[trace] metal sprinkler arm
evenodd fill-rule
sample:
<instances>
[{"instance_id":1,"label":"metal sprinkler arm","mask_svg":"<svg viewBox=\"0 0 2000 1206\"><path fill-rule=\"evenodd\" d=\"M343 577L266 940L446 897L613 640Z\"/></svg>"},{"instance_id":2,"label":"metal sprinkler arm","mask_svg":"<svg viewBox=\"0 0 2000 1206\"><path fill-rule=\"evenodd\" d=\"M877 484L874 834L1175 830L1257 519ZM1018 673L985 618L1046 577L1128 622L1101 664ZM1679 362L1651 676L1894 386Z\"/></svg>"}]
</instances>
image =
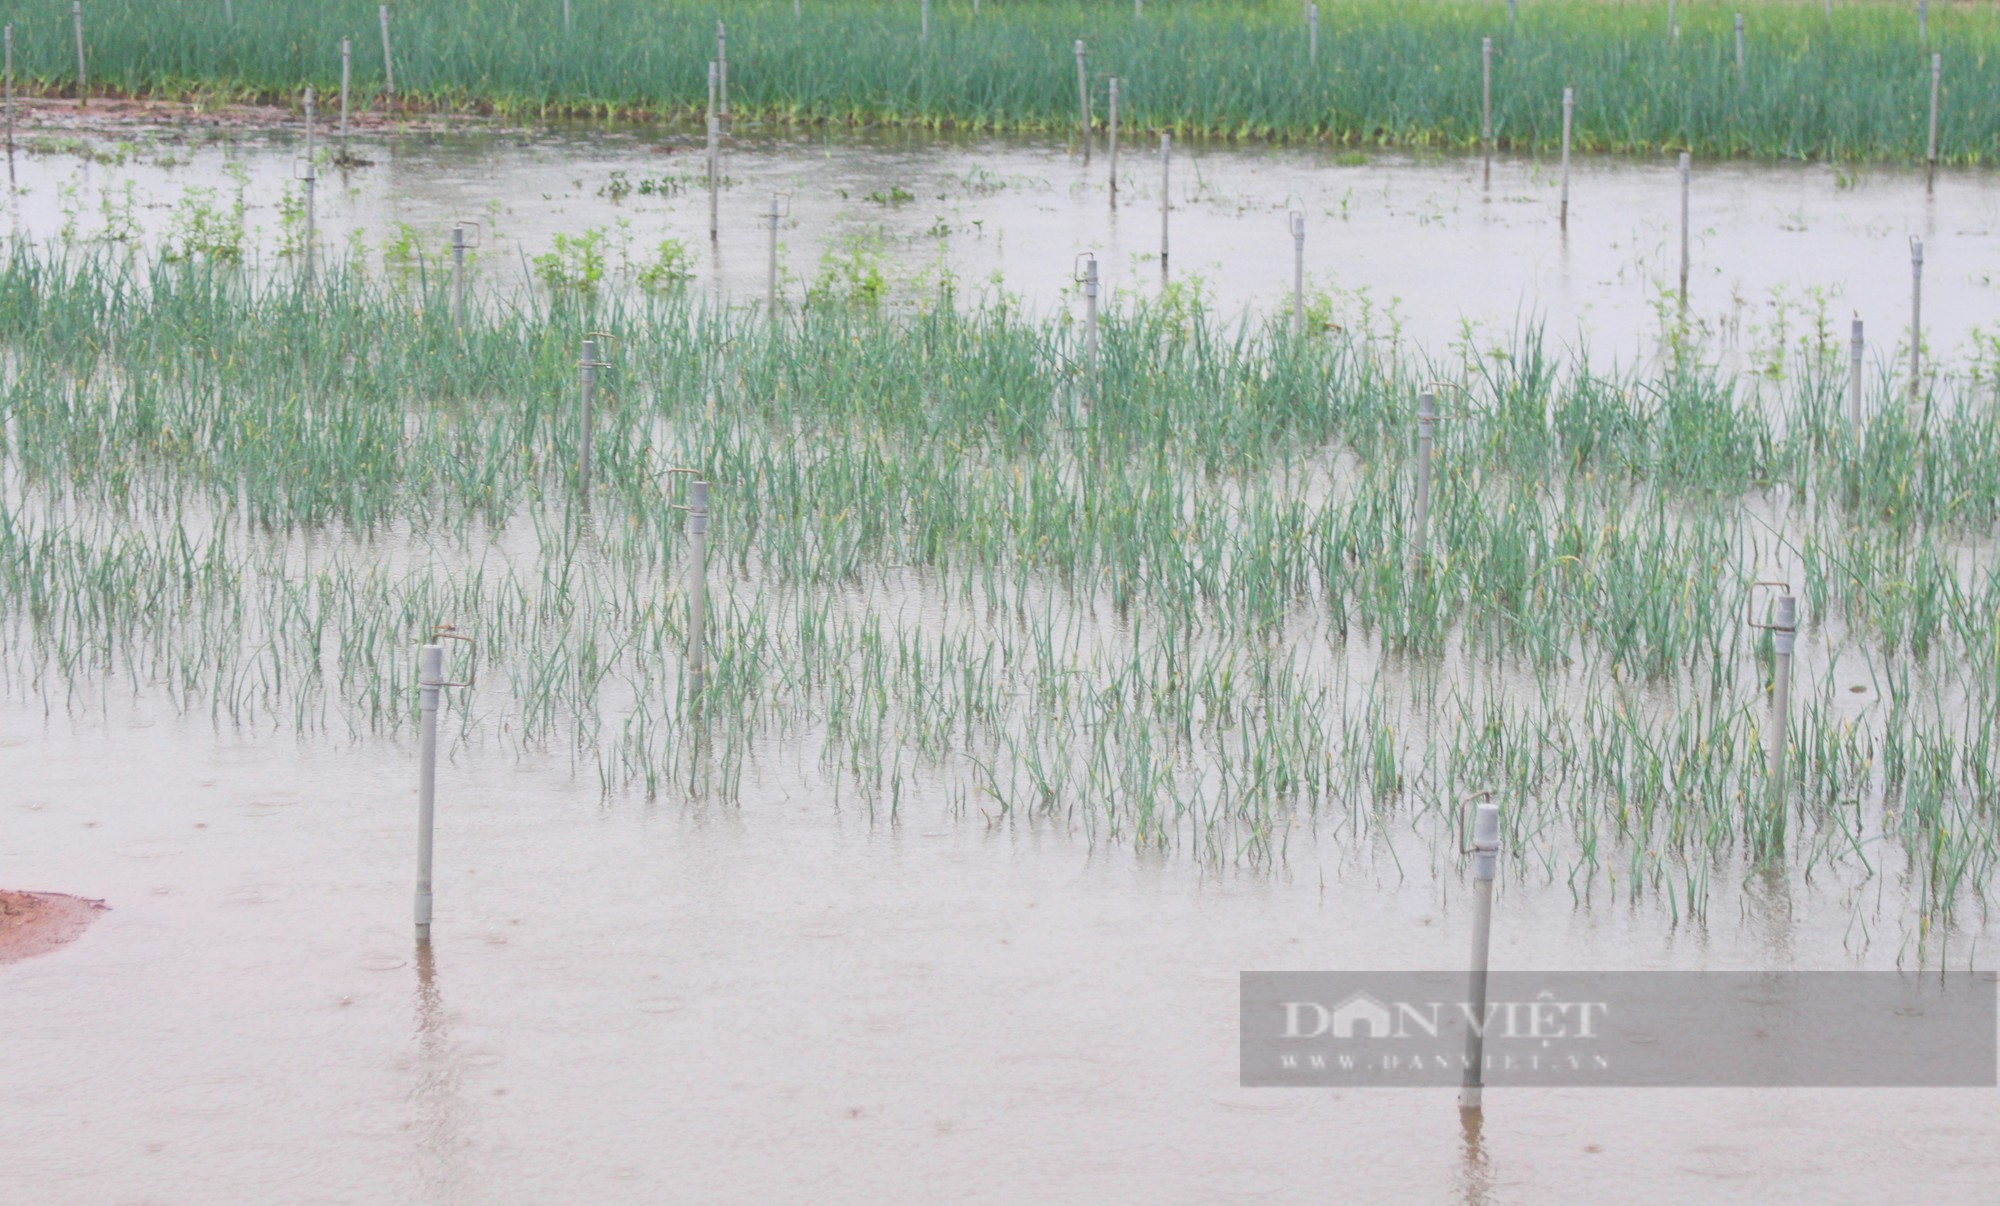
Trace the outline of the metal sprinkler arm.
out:
<instances>
[{"instance_id":1,"label":"metal sprinkler arm","mask_svg":"<svg viewBox=\"0 0 2000 1206\"><path fill-rule=\"evenodd\" d=\"M616 337L609 333L598 331L589 331L584 334L587 340L595 341L600 348L606 343L615 342ZM605 360L593 360L585 361L579 360L579 368L610 368L610 363Z\"/></svg>"},{"instance_id":2,"label":"metal sprinkler arm","mask_svg":"<svg viewBox=\"0 0 2000 1206\"><path fill-rule=\"evenodd\" d=\"M1467 388L1458 383L1439 380L1427 382L1420 388L1419 395L1429 394L1433 396L1433 406L1431 418L1435 419L1463 417L1464 411L1447 412L1436 408L1435 396L1438 391L1452 391L1462 396L1470 396Z\"/></svg>"},{"instance_id":3,"label":"metal sprinkler arm","mask_svg":"<svg viewBox=\"0 0 2000 1206\"><path fill-rule=\"evenodd\" d=\"M455 625L449 624L439 624L434 626L432 633L433 641L451 640L463 642L468 645L471 658L468 673L468 678L462 681L439 681L422 685L437 687L473 687L476 683L477 655L477 644L474 638L457 632Z\"/></svg>"},{"instance_id":4,"label":"metal sprinkler arm","mask_svg":"<svg viewBox=\"0 0 2000 1206\"><path fill-rule=\"evenodd\" d=\"M700 469L685 467L670 467L653 475L653 480L657 483L660 479L675 476L687 476L703 486L712 484L711 480L703 477ZM669 509L692 513L697 509L687 504L671 503ZM707 513L704 507L703 514Z\"/></svg>"},{"instance_id":5,"label":"metal sprinkler arm","mask_svg":"<svg viewBox=\"0 0 2000 1206\"><path fill-rule=\"evenodd\" d=\"M1463 827L1462 832L1472 832L1471 844L1467 845L1462 837L1460 853L1487 856L1496 855L1499 847L1497 831L1489 836L1478 833L1475 825ZM1462 819L1468 805L1491 798L1496 793L1491 789L1484 789L1467 796L1458 801L1455 810Z\"/></svg>"},{"instance_id":6,"label":"metal sprinkler arm","mask_svg":"<svg viewBox=\"0 0 2000 1206\"><path fill-rule=\"evenodd\" d=\"M1758 580L1751 583L1746 601L1746 623L1748 627L1765 630L1789 632L1795 630L1795 623L1787 624L1781 620L1776 623L1764 623L1754 619L1756 594L1759 588L1769 587L1782 589L1783 593L1780 598L1791 598L1791 588L1789 582L1776 580Z\"/></svg>"}]
</instances>

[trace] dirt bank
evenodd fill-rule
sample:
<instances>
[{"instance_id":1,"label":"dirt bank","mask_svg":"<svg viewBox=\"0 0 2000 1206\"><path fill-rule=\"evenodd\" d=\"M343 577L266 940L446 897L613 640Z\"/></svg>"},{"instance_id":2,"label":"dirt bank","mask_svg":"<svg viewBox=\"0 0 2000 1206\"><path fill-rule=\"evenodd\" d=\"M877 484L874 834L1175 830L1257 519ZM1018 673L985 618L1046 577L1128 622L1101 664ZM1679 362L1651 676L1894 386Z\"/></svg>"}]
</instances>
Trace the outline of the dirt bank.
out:
<instances>
[{"instance_id":1,"label":"dirt bank","mask_svg":"<svg viewBox=\"0 0 2000 1206\"><path fill-rule=\"evenodd\" d=\"M32 152L41 140L68 135L127 137L136 134L215 136L235 131L303 130L303 112L294 107L209 97L186 99L93 96L87 106L78 106L74 100L46 97L17 98L17 142ZM349 128L360 133L386 130L435 132L475 125L497 126L491 116L478 112L437 112L419 109L391 111L373 110L352 113ZM337 106L330 114L323 106L318 113L317 128L321 139L333 137L340 125Z\"/></svg>"},{"instance_id":2,"label":"dirt bank","mask_svg":"<svg viewBox=\"0 0 2000 1206\"><path fill-rule=\"evenodd\" d=\"M33 893L0 891L0 966L54 950L76 939L106 907L103 902L54 893Z\"/></svg>"}]
</instances>

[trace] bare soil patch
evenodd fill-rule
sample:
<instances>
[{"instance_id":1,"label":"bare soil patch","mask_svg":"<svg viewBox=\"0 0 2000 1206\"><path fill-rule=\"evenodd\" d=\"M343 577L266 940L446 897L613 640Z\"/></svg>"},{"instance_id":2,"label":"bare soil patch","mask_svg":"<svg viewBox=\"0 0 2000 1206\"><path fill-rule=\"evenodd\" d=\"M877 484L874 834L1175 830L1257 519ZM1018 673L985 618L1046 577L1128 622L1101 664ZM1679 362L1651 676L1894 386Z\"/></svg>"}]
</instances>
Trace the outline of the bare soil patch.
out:
<instances>
[{"instance_id":1,"label":"bare soil patch","mask_svg":"<svg viewBox=\"0 0 2000 1206\"><path fill-rule=\"evenodd\" d=\"M106 907L104 902L61 894L0 891L0 966L54 950L75 940Z\"/></svg>"}]
</instances>

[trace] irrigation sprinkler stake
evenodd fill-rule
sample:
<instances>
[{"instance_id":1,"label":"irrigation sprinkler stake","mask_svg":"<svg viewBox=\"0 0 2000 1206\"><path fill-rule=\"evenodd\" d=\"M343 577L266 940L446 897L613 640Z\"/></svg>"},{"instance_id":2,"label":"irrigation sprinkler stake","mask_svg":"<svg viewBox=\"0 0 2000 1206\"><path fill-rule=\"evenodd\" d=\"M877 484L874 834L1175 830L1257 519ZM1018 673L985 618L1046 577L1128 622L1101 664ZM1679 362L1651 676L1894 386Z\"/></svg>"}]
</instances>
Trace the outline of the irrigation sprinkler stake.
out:
<instances>
[{"instance_id":1,"label":"irrigation sprinkler stake","mask_svg":"<svg viewBox=\"0 0 2000 1206\"><path fill-rule=\"evenodd\" d=\"M1912 276L1912 293L1908 397L1911 404L1915 404L1918 397L1921 366L1921 291L1924 256L1923 243L1920 237L1910 236Z\"/></svg>"},{"instance_id":2,"label":"irrigation sprinkler stake","mask_svg":"<svg viewBox=\"0 0 2000 1206\"><path fill-rule=\"evenodd\" d=\"M437 719L441 688L473 686L476 678L476 645L469 636L457 634L451 624L435 626L431 642L420 647L419 670L420 704L420 766L418 866L414 903L415 936L418 943L429 944L433 914L433 867L437 741ZM442 640L464 641L472 648L473 668L464 681L443 680Z\"/></svg>"},{"instance_id":3,"label":"irrigation sprinkler stake","mask_svg":"<svg viewBox=\"0 0 2000 1206\"><path fill-rule=\"evenodd\" d=\"M1308 4L1307 15L1309 50L1309 65L1316 66L1317 58L1317 46L1319 38L1319 12L1317 3Z\"/></svg>"},{"instance_id":4,"label":"irrigation sprinkler stake","mask_svg":"<svg viewBox=\"0 0 2000 1206\"><path fill-rule=\"evenodd\" d=\"M772 193L770 207L766 217L769 233L767 276L767 320L775 322L778 312L778 235L781 221L789 207L782 212L780 206L782 194Z\"/></svg>"},{"instance_id":5,"label":"irrigation sprinkler stake","mask_svg":"<svg viewBox=\"0 0 2000 1206\"><path fill-rule=\"evenodd\" d=\"M476 219L456 221L452 228L451 248L452 254L452 293L451 314L455 335L462 341L465 305L465 269L467 248L480 246L479 242L468 243L466 237L467 228L471 227L477 233L480 229Z\"/></svg>"},{"instance_id":6,"label":"irrigation sprinkler stake","mask_svg":"<svg viewBox=\"0 0 2000 1206\"><path fill-rule=\"evenodd\" d=\"M304 106L306 133L305 171L303 177L303 203L304 237L303 250L304 278L308 287L312 286L314 275L316 185L317 181L314 121L314 90L309 84L304 91Z\"/></svg>"},{"instance_id":7,"label":"irrigation sprinkler stake","mask_svg":"<svg viewBox=\"0 0 2000 1206\"><path fill-rule=\"evenodd\" d=\"M1117 77L1111 77L1108 82L1108 146L1110 207L1115 211L1117 204L1118 182L1118 132L1120 83Z\"/></svg>"},{"instance_id":8,"label":"irrigation sprinkler stake","mask_svg":"<svg viewBox=\"0 0 2000 1206\"><path fill-rule=\"evenodd\" d=\"M4 60L6 123L6 147L10 163L10 170L15 147L15 119L13 53L13 25L9 23L4 26Z\"/></svg>"},{"instance_id":9,"label":"irrigation sprinkler stake","mask_svg":"<svg viewBox=\"0 0 2000 1206\"><path fill-rule=\"evenodd\" d=\"M1099 270L1097 258L1091 252L1084 252L1077 258L1083 262L1082 272L1074 277L1083 287L1086 313L1085 328L1087 370L1093 384L1097 381L1099 360L1098 333Z\"/></svg>"},{"instance_id":10,"label":"irrigation sprinkler stake","mask_svg":"<svg viewBox=\"0 0 2000 1206\"><path fill-rule=\"evenodd\" d=\"M78 71L78 107L87 107L87 74L81 0L73 0L72 12Z\"/></svg>"},{"instance_id":11,"label":"irrigation sprinkler stake","mask_svg":"<svg viewBox=\"0 0 2000 1206\"><path fill-rule=\"evenodd\" d=\"M1774 662L1770 732L1767 747L1768 781L1768 802L1774 824L1766 835L1775 834L1781 845L1783 830L1790 685L1796 636L1797 616L1796 600L1788 583L1763 581L1751 585L1750 601L1753 611L1757 587L1778 586L1785 591L1777 597L1775 622L1767 624L1750 619L1750 627L1772 631Z\"/></svg>"},{"instance_id":12,"label":"irrigation sprinkler stake","mask_svg":"<svg viewBox=\"0 0 2000 1206\"><path fill-rule=\"evenodd\" d=\"M1079 101L1080 137L1084 166L1089 166L1091 155L1091 114L1087 75L1085 46L1083 40L1077 39L1074 44Z\"/></svg>"},{"instance_id":13,"label":"irrigation sprinkler stake","mask_svg":"<svg viewBox=\"0 0 2000 1206\"><path fill-rule=\"evenodd\" d=\"M1302 338L1304 330L1303 281L1306 217L1302 211L1293 210L1289 214L1289 223L1294 245L1294 282L1293 335L1295 339Z\"/></svg>"},{"instance_id":14,"label":"irrigation sprinkler stake","mask_svg":"<svg viewBox=\"0 0 2000 1206\"><path fill-rule=\"evenodd\" d=\"M390 36L390 27L388 6L384 4L377 7L383 47L385 86L386 97L393 98L395 91Z\"/></svg>"},{"instance_id":15,"label":"irrigation sprinkler stake","mask_svg":"<svg viewBox=\"0 0 2000 1206\"><path fill-rule=\"evenodd\" d=\"M1170 195L1169 191L1171 146L1171 134L1161 133L1160 158L1162 182L1161 189L1161 230L1160 253L1162 277L1168 272Z\"/></svg>"},{"instance_id":16,"label":"irrigation sprinkler stake","mask_svg":"<svg viewBox=\"0 0 2000 1206\"><path fill-rule=\"evenodd\" d=\"M729 114L728 101L728 69L726 24L718 19L716 27L717 61L718 69L718 118L726 123Z\"/></svg>"},{"instance_id":17,"label":"irrigation sprinkler stake","mask_svg":"<svg viewBox=\"0 0 2000 1206\"><path fill-rule=\"evenodd\" d=\"M1679 156L1680 196L1680 228L1679 315L1680 324L1684 327L1686 322L1690 265L1690 243L1689 224L1691 177L1691 152L1682 151Z\"/></svg>"},{"instance_id":18,"label":"irrigation sprinkler stake","mask_svg":"<svg viewBox=\"0 0 2000 1206\"><path fill-rule=\"evenodd\" d=\"M710 100L707 123L707 163L709 202L709 232L712 243L717 240L719 228L719 197L718 170L720 127L717 106L719 74L718 64L712 61L708 66Z\"/></svg>"},{"instance_id":19,"label":"irrigation sprinkler stake","mask_svg":"<svg viewBox=\"0 0 2000 1206\"><path fill-rule=\"evenodd\" d=\"M1862 402L1863 398L1863 362L1865 347L1863 320L1856 316L1852 321L1850 352L1849 412L1851 431L1855 448L1861 448L1863 434Z\"/></svg>"},{"instance_id":20,"label":"irrigation sprinkler stake","mask_svg":"<svg viewBox=\"0 0 2000 1206\"><path fill-rule=\"evenodd\" d=\"M1671 40L1678 40L1679 35L1676 17L1676 0L1668 0L1667 21ZM1828 0L1829 6L1832 0Z\"/></svg>"},{"instance_id":21,"label":"irrigation sprinkler stake","mask_svg":"<svg viewBox=\"0 0 2000 1206\"><path fill-rule=\"evenodd\" d=\"M1927 152L1927 166L1926 185L1927 193L1934 191L1934 181L1938 158L1938 133L1941 66L1941 53L1933 53L1931 57L1930 78L1930 98Z\"/></svg>"},{"instance_id":22,"label":"irrigation sprinkler stake","mask_svg":"<svg viewBox=\"0 0 2000 1206\"><path fill-rule=\"evenodd\" d=\"M452 321L455 334L462 339L463 331L465 244L464 226L460 224L454 224L451 238L452 260Z\"/></svg>"},{"instance_id":23,"label":"irrigation sprinkler stake","mask_svg":"<svg viewBox=\"0 0 2000 1206\"><path fill-rule=\"evenodd\" d=\"M343 37L341 41L340 131L341 147L341 156L344 161L347 157L348 143L352 51L350 38Z\"/></svg>"},{"instance_id":24,"label":"irrigation sprinkler stake","mask_svg":"<svg viewBox=\"0 0 2000 1206\"><path fill-rule=\"evenodd\" d=\"M689 620L686 657L690 698L699 700L706 687L706 620L708 608L706 574L707 535L710 516L709 501L709 482L701 477L699 469L675 468L664 471L668 475L686 475L693 479L689 484L689 502L685 505L675 504L674 509L687 512L690 547L688 572Z\"/></svg>"},{"instance_id":25,"label":"irrigation sprinkler stake","mask_svg":"<svg viewBox=\"0 0 2000 1206\"><path fill-rule=\"evenodd\" d=\"M1573 88L1566 86L1563 92L1563 99L1559 225L1566 233L1570 191L1570 168L1574 97Z\"/></svg>"},{"instance_id":26,"label":"irrigation sprinkler stake","mask_svg":"<svg viewBox=\"0 0 2000 1206\"><path fill-rule=\"evenodd\" d=\"M579 363L581 404L578 461L578 492L588 505L591 490L595 393L598 380L598 370L609 366L607 361L599 359L601 345L611 342L612 336L601 332L592 332L583 340Z\"/></svg>"},{"instance_id":27,"label":"irrigation sprinkler stake","mask_svg":"<svg viewBox=\"0 0 2000 1206\"><path fill-rule=\"evenodd\" d=\"M1486 1012L1493 886L1500 843L1498 805L1491 802L1478 803L1474 814L1472 843L1465 851L1473 855L1474 919L1469 968L1466 1058L1459 1100L1460 1111L1482 1111L1483 1071L1483 1031ZM1491 793L1482 792L1470 799L1478 799Z\"/></svg>"},{"instance_id":28,"label":"irrigation sprinkler stake","mask_svg":"<svg viewBox=\"0 0 2000 1206\"><path fill-rule=\"evenodd\" d=\"M1482 42L1482 144L1485 154L1490 158L1493 148L1493 127L1491 110L1492 58L1493 46L1491 37L1484 37Z\"/></svg>"},{"instance_id":29,"label":"irrigation sprinkler stake","mask_svg":"<svg viewBox=\"0 0 2000 1206\"><path fill-rule=\"evenodd\" d=\"M1426 563L1436 409L1434 393L1428 389L1419 394L1417 406L1417 449L1415 510L1412 536L1414 569L1422 573Z\"/></svg>"},{"instance_id":30,"label":"irrigation sprinkler stake","mask_svg":"<svg viewBox=\"0 0 2000 1206\"><path fill-rule=\"evenodd\" d=\"M929 0L920 0L920 36L927 40L929 31L930 4Z\"/></svg>"},{"instance_id":31,"label":"irrigation sprinkler stake","mask_svg":"<svg viewBox=\"0 0 2000 1206\"><path fill-rule=\"evenodd\" d=\"M689 487L688 527L691 555L690 570L690 623L688 657L691 685L698 697L705 692L707 674L706 661L707 592L706 575L707 531L710 516L707 481L696 478Z\"/></svg>"},{"instance_id":32,"label":"irrigation sprinkler stake","mask_svg":"<svg viewBox=\"0 0 2000 1206\"><path fill-rule=\"evenodd\" d=\"M572 7L571 0L563 0L563 25L566 36L572 31Z\"/></svg>"},{"instance_id":33,"label":"irrigation sprinkler stake","mask_svg":"<svg viewBox=\"0 0 2000 1206\"><path fill-rule=\"evenodd\" d=\"M1735 54L1736 68L1740 82L1745 66L1744 19L1742 13L1735 13L1734 18Z\"/></svg>"}]
</instances>

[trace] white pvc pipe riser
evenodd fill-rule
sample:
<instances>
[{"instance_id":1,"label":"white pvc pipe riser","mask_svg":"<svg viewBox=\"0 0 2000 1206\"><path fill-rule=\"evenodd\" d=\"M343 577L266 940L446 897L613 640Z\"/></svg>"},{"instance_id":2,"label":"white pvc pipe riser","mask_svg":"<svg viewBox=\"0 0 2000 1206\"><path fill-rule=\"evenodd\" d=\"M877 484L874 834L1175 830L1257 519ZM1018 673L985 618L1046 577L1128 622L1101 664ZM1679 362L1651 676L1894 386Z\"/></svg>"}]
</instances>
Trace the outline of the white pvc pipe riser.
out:
<instances>
[{"instance_id":1,"label":"white pvc pipe riser","mask_svg":"<svg viewBox=\"0 0 2000 1206\"><path fill-rule=\"evenodd\" d=\"M78 99L80 107L87 105L87 72L81 1L74 0L72 9L79 82Z\"/></svg>"},{"instance_id":2,"label":"white pvc pipe riser","mask_svg":"<svg viewBox=\"0 0 2000 1206\"><path fill-rule=\"evenodd\" d=\"M1851 431L1856 447L1860 447L1863 430L1863 378L1865 345L1863 320L1857 317L1852 322L1850 356L1849 412Z\"/></svg>"},{"instance_id":3,"label":"white pvc pipe riser","mask_svg":"<svg viewBox=\"0 0 2000 1206\"><path fill-rule=\"evenodd\" d=\"M1091 125L1085 45L1079 38L1074 44L1079 99L1080 137L1084 165L1088 166L1091 156Z\"/></svg>"},{"instance_id":4,"label":"white pvc pipe riser","mask_svg":"<svg viewBox=\"0 0 2000 1206\"><path fill-rule=\"evenodd\" d=\"M349 132L349 122L351 75L351 38L342 38L341 45L340 132L343 153Z\"/></svg>"},{"instance_id":5,"label":"white pvc pipe riser","mask_svg":"<svg viewBox=\"0 0 2000 1206\"><path fill-rule=\"evenodd\" d=\"M452 320L455 333L462 338L464 313L465 256L466 248L463 225L454 225L452 231Z\"/></svg>"},{"instance_id":6,"label":"white pvc pipe riser","mask_svg":"<svg viewBox=\"0 0 2000 1206\"><path fill-rule=\"evenodd\" d=\"M597 342L588 338L583 341L580 361L581 393L580 434L578 457L578 487L580 495L587 501L590 494L592 467L592 453L595 387L597 382Z\"/></svg>"},{"instance_id":7,"label":"white pvc pipe riser","mask_svg":"<svg viewBox=\"0 0 2000 1206\"><path fill-rule=\"evenodd\" d=\"M707 535L709 520L709 483L698 479L690 484L688 535L690 540L689 577L689 622L687 658L690 689L698 697L706 688L706 668L707 585L706 581Z\"/></svg>"},{"instance_id":8,"label":"white pvc pipe riser","mask_svg":"<svg viewBox=\"0 0 2000 1206\"><path fill-rule=\"evenodd\" d=\"M1909 376L1908 396L1911 403L1915 403L1920 392L1922 327L1921 322L1921 291L1924 257L1923 242L1914 236L1911 240L1912 268L1912 311L1910 337Z\"/></svg>"},{"instance_id":9,"label":"white pvc pipe riser","mask_svg":"<svg viewBox=\"0 0 2000 1206\"><path fill-rule=\"evenodd\" d=\"M767 320L775 321L778 311L778 239L781 217L779 196L773 193L767 218L769 229L769 239L767 265Z\"/></svg>"},{"instance_id":10,"label":"white pvc pipe riser","mask_svg":"<svg viewBox=\"0 0 2000 1206\"><path fill-rule=\"evenodd\" d=\"M303 183L303 219L304 223L303 266L305 280L310 286L314 276L315 225L316 221L316 149L314 133L314 90L308 85L304 92L304 105L306 132L306 168Z\"/></svg>"},{"instance_id":11,"label":"white pvc pipe riser","mask_svg":"<svg viewBox=\"0 0 2000 1206\"><path fill-rule=\"evenodd\" d=\"M388 6L386 4L379 6L378 11L384 59L385 93L392 98L395 92Z\"/></svg>"},{"instance_id":12,"label":"white pvc pipe riser","mask_svg":"<svg viewBox=\"0 0 2000 1206\"><path fill-rule=\"evenodd\" d=\"M437 732L437 717L442 680L442 648L434 643L420 647L419 670L420 702L420 765L417 880L414 903L414 920L417 941L429 942L433 912L433 833L434 829Z\"/></svg>"},{"instance_id":13,"label":"white pvc pipe riser","mask_svg":"<svg viewBox=\"0 0 2000 1206\"><path fill-rule=\"evenodd\" d=\"M1468 1017L1484 1019L1486 1013L1493 884L1499 847L1499 812L1497 804L1483 803L1476 807L1473 836L1474 912L1468 987ZM1459 1100L1460 1109L1475 1111L1482 1109L1483 1069L1483 1027L1468 1025L1465 1064Z\"/></svg>"},{"instance_id":14,"label":"white pvc pipe riser","mask_svg":"<svg viewBox=\"0 0 2000 1206\"><path fill-rule=\"evenodd\" d=\"M1295 338L1301 337L1304 331L1303 276L1305 237L1305 217L1303 213L1293 213L1290 218L1291 230L1294 243L1294 287L1293 334Z\"/></svg>"},{"instance_id":15,"label":"white pvc pipe riser","mask_svg":"<svg viewBox=\"0 0 2000 1206\"><path fill-rule=\"evenodd\" d=\"M1561 160L1560 210L1559 222L1561 229L1566 230L1570 195L1570 171L1574 97L1573 87L1564 87L1563 104Z\"/></svg>"},{"instance_id":16,"label":"white pvc pipe riser","mask_svg":"<svg viewBox=\"0 0 2000 1206\"><path fill-rule=\"evenodd\" d=\"M1115 209L1117 201L1118 183L1118 136L1120 84L1116 76L1108 80L1108 144L1110 205Z\"/></svg>"},{"instance_id":17,"label":"white pvc pipe riser","mask_svg":"<svg viewBox=\"0 0 2000 1206\"><path fill-rule=\"evenodd\" d=\"M1931 66L1929 123L1927 145L1927 191L1934 188L1935 171L1938 160L1938 135L1941 65L1941 53L1933 53Z\"/></svg>"},{"instance_id":18,"label":"white pvc pipe riser","mask_svg":"<svg viewBox=\"0 0 2000 1206\"><path fill-rule=\"evenodd\" d=\"M1412 538L1414 563L1421 568L1427 552L1435 420L1435 395L1428 391L1419 395L1417 414L1417 450L1415 511Z\"/></svg>"},{"instance_id":19,"label":"white pvc pipe riser","mask_svg":"<svg viewBox=\"0 0 2000 1206\"><path fill-rule=\"evenodd\" d=\"M709 232L712 242L718 238L719 226L719 161L720 127L717 106L719 75L718 63L712 62L708 65L710 101L707 120L707 163L709 202Z\"/></svg>"},{"instance_id":20,"label":"white pvc pipe riser","mask_svg":"<svg viewBox=\"0 0 2000 1206\"><path fill-rule=\"evenodd\" d=\"M1680 260L1679 283L1679 308L1684 322L1688 296L1688 286L1690 267L1690 211L1691 173L1691 153L1680 152L1679 167L1681 189L1680 204Z\"/></svg>"},{"instance_id":21,"label":"white pvc pipe riser","mask_svg":"<svg viewBox=\"0 0 2000 1206\"><path fill-rule=\"evenodd\" d=\"M1781 809L1786 801L1784 791L1787 749L1789 701L1792 666L1795 646L1797 614L1795 597L1787 593L1778 597L1773 635L1774 665L1771 729L1768 748L1770 801L1773 809Z\"/></svg>"},{"instance_id":22,"label":"white pvc pipe riser","mask_svg":"<svg viewBox=\"0 0 2000 1206\"><path fill-rule=\"evenodd\" d=\"M1086 260L1084 287L1086 306L1086 342L1087 362L1093 383L1097 375L1099 355L1098 348L1098 313L1099 283L1098 264L1094 256Z\"/></svg>"},{"instance_id":23,"label":"white pvc pipe riser","mask_svg":"<svg viewBox=\"0 0 2000 1206\"><path fill-rule=\"evenodd\" d=\"M1489 155L1493 148L1493 128L1491 111L1492 79L1492 39L1489 37L1482 39L1482 144Z\"/></svg>"}]
</instances>

